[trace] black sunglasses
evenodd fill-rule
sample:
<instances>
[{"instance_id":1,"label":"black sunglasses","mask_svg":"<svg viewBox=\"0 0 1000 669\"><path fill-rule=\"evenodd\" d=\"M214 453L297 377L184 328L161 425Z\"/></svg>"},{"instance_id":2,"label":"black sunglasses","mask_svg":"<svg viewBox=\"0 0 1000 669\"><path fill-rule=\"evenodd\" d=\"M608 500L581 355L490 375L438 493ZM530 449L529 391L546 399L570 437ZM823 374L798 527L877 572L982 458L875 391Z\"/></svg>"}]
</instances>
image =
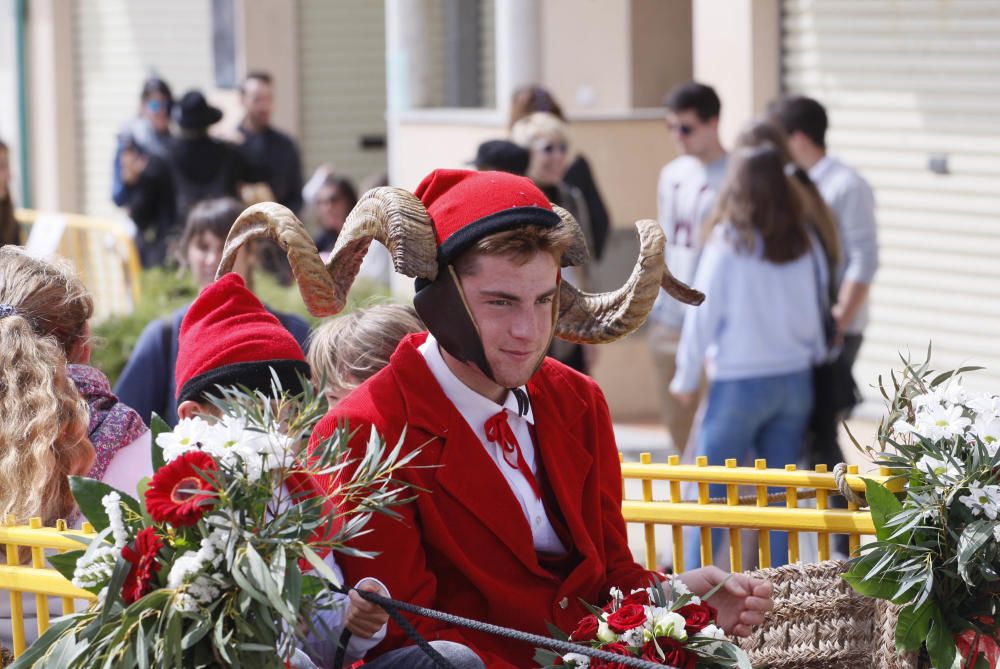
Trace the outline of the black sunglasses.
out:
<instances>
[{"instance_id":1,"label":"black sunglasses","mask_svg":"<svg viewBox=\"0 0 1000 669\"><path fill-rule=\"evenodd\" d=\"M540 150L546 154L551 154L557 152L566 153L568 148L566 143L547 143L539 147Z\"/></svg>"},{"instance_id":2,"label":"black sunglasses","mask_svg":"<svg viewBox=\"0 0 1000 669\"><path fill-rule=\"evenodd\" d=\"M686 136L690 135L694 130L693 126L682 124L676 124L668 123L668 129L672 132L679 132L681 135Z\"/></svg>"}]
</instances>

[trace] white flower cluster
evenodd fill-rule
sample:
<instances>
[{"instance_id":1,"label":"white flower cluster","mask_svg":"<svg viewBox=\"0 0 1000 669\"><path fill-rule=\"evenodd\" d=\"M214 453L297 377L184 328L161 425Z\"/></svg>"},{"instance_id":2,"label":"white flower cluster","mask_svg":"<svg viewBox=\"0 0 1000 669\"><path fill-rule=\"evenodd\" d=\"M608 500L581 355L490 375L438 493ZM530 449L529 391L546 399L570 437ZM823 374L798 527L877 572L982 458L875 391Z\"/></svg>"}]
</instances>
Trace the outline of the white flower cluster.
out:
<instances>
[{"instance_id":1,"label":"white flower cluster","mask_svg":"<svg viewBox=\"0 0 1000 669\"><path fill-rule=\"evenodd\" d=\"M265 432L246 423L242 417L226 416L212 424L199 417L182 419L172 432L157 435L157 444L163 449L164 459L168 462L191 450L201 450L216 458L224 466L243 471L248 480L257 482L266 471L290 466L294 457L293 443L275 427Z\"/></svg>"},{"instance_id":2,"label":"white flower cluster","mask_svg":"<svg viewBox=\"0 0 1000 669\"><path fill-rule=\"evenodd\" d=\"M590 665L590 657L588 656L577 653L568 653L562 657L563 663L575 669L589 669Z\"/></svg>"},{"instance_id":3,"label":"white flower cluster","mask_svg":"<svg viewBox=\"0 0 1000 669\"><path fill-rule=\"evenodd\" d=\"M120 548L102 542L98 545L91 548L88 553L81 557L77 562L72 580L73 585L80 588L90 588L107 583L111 577L115 566L121 554Z\"/></svg>"},{"instance_id":4,"label":"white flower cluster","mask_svg":"<svg viewBox=\"0 0 1000 669\"><path fill-rule=\"evenodd\" d=\"M978 437L987 448L992 457L1000 447L1000 396L989 394L972 395L958 382L935 388L925 394L913 398L912 402L916 410L913 424L900 420L893 423L893 429L900 434L914 434L934 441L959 436L971 441Z\"/></svg>"},{"instance_id":5,"label":"white flower cluster","mask_svg":"<svg viewBox=\"0 0 1000 669\"><path fill-rule=\"evenodd\" d=\"M228 531L214 528L209 535L201 540L199 551L188 551L176 558L167 577L167 587L180 591L175 596L175 604L181 611L190 612L196 611L199 604L208 604L216 599L220 592L220 584L224 582L223 576L219 573L206 574L205 572L215 572L223 560L225 548L229 538Z\"/></svg>"},{"instance_id":6,"label":"white flower cluster","mask_svg":"<svg viewBox=\"0 0 1000 669\"><path fill-rule=\"evenodd\" d=\"M959 496L959 501L966 505L971 511L973 515L984 515L990 520L997 520L998 512L1000 509L1000 486L996 485L988 485L984 486L970 485L968 489L968 495ZM996 527L993 532L996 534Z\"/></svg>"},{"instance_id":7,"label":"white flower cluster","mask_svg":"<svg viewBox=\"0 0 1000 669\"><path fill-rule=\"evenodd\" d=\"M116 492L113 491L102 497L102 504L109 518L109 522L116 547L120 549L128 543L129 535L126 527L124 523L121 505L121 496Z\"/></svg>"}]
</instances>

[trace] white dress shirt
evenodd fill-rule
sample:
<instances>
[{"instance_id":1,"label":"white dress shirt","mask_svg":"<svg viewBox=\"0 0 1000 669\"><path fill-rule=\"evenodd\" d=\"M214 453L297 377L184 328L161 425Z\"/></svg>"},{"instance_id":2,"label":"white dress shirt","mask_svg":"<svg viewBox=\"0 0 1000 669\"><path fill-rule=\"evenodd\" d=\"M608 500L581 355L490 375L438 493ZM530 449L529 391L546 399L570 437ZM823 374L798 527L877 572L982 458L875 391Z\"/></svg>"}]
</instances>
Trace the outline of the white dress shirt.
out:
<instances>
[{"instance_id":1,"label":"white dress shirt","mask_svg":"<svg viewBox=\"0 0 1000 669\"><path fill-rule=\"evenodd\" d=\"M534 424L533 413L529 404L526 415L521 416L515 394L509 391L502 406L474 391L463 383L448 367L433 336L429 334L426 341L419 348L429 368L445 394L466 421L502 474L519 504L531 529L536 551L555 554L565 553L566 549L549 521L542 500L537 498L532 486L521 470L508 464L499 445L486 439L485 424L487 420L502 410L507 410L508 423L520 447L524 460L537 480L538 471L536 451L529 426ZM526 387L522 386L521 390L527 395Z\"/></svg>"}]
</instances>

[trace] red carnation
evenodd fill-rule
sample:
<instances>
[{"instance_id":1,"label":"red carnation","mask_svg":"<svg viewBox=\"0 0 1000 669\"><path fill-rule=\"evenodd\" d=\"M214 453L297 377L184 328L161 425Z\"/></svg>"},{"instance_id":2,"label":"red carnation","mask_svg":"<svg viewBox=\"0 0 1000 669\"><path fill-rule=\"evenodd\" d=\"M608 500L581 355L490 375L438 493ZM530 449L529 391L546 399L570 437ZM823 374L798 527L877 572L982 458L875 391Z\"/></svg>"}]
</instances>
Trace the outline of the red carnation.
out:
<instances>
[{"instance_id":1,"label":"red carnation","mask_svg":"<svg viewBox=\"0 0 1000 669\"><path fill-rule=\"evenodd\" d=\"M122 557L130 563L131 567L123 585L122 594L123 599L126 604L131 604L138 600L150 591L154 575L160 571L161 567L160 563L156 561L156 555L164 545L151 526L142 530L137 534L134 549L127 546L122 548Z\"/></svg>"},{"instance_id":2,"label":"red carnation","mask_svg":"<svg viewBox=\"0 0 1000 669\"><path fill-rule=\"evenodd\" d=\"M688 635L693 635L699 632L716 618L718 612L713 607L705 603L699 604L688 604L675 611L684 617L686 622L685 629Z\"/></svg>"},{"instance_id":3,"label":"red carnation","mask_svg":"<svg viewBox=\"0 0 1000 669\"><path fill-rule=\"evenodd\" d=\"M642 651L642 658L649 661L672 666L678 669L695 669L697 661L696 655L685 649L681 643L670 637L663 636L647 642ZM660 650L663 654L661 657Z\"/></svg>"},{"instance_id":4,"label":"red carnation","mask_svg":"<svg viewBox=\"0 0 1000 669\"><path fill-rule=\"evenodd\" d=\"M645 609L641 606L634 604L624 605L608 617L607 623L610 629L619 634L642 625L646 622L646 616Z\"/></svg>"},{"instance_id":5,"label":"red carnation","mask_svg":"<svg viewBox=\"0 0 1000 669\"><path fill-rule=\"evenodd\" d=\"M147 509L155 522L167 522L177 527L187 527L195 524L204 514L207 507L211 505L214 498L211 472L217 471L217 464L211 456L202 451L188 451L157 471L153 477L145 494Z\"/></svg>"},{"instance_id":6,"label":"red carnation","mask_svg":"<svg viewBox=\"0 0 1000 669\"><path fill-rule=\"evenodd\" d=\"M576 629L572 632L571 637L573 641L590 641L596 638L599 627L599 623L598 618L594 615L590 615L581 619L578 623Z\"/></svg>"},{"instance_id":7,"label":"red carnation","mask_svg":"<svg viewBox=\"0 0 1000 669\"><path fill-rule=\"evenodd\" d=\"M633 656L625 645L618 643L611 643L601 647L600 650L616 655L628 657ZM591 669L627 669L626 665L617 662L593 659L591 663Z\"/></svg>"}]
</instances>

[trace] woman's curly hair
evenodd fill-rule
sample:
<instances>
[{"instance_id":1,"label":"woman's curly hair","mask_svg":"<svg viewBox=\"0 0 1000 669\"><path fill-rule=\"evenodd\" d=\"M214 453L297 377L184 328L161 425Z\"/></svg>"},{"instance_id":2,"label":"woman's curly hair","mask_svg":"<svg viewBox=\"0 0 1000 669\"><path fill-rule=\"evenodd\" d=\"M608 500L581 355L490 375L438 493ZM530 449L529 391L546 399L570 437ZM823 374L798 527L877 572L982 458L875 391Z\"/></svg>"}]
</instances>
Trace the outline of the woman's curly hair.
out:
<instances>
[{"instance_id":1,"label":"woman's curly hair","mask_svg":"<svg viewBox=\"0 0 1000 669\"><path fill-rule=\"evenodd\" d=\"M67 352L85 333L85 324L92 311L92 301L86 290L68 267L31 258L18 248L8 246L0 249L0 340L0 518L10 514L20 522L39 515L46 524L70 514L75 509L67 475L87 473L96 456L87 435L89 417L87 407L67 373Z\"/></svg>"}]
</instances>

